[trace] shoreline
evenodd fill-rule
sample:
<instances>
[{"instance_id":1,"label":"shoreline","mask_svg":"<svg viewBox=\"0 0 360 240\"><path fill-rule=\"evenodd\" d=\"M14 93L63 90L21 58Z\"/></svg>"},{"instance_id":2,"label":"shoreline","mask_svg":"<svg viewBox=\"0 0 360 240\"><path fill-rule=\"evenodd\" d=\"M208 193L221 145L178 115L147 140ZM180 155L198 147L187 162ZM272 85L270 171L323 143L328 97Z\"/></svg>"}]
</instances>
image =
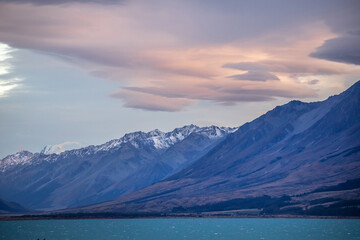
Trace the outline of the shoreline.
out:
<instances>
[{"instance_id":1,"label":"shoreline","mask_svg":"<svg viewBox=\"0 0 360 240\"><path fill-rule=\"evenodd\" d=\"M360 219L360 216L315 216L293 215L241 215L237 216L215 215L144 215L132 216L128 215L118 216L100 216L102 215L94 216L80 216L58 215L37 215L3 216L0 215L0 221L22 221L45 220L78 220L115 219L199 219L222 218L231 218L246 219L250 218L267 219L265 218L274 219L280 219L278 218L287 219L356 219Z\"/></svg>"}]
</instances>

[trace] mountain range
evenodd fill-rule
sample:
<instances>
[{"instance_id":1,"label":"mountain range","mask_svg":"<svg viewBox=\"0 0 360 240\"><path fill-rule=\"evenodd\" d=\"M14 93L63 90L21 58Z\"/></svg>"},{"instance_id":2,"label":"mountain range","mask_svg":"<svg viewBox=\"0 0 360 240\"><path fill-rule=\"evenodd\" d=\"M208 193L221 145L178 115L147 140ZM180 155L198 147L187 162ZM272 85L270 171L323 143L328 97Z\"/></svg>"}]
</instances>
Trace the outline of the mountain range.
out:
<instances>
[{"instance_id":1,"label":"mountain range","mask_svg":"<svg viewBox=\"0 0 360 240\"><path fill-rule=\"evenodd\" d=\"M58 213L94 213L107 212L129 214L140 213L177 214L199 213L204 214L225 213L235 215L251 209L258 214L360 215L360 80L343 93L330 97L326 101L306 103L299 101L292 101L276 108L238 128L186 126L167 133L156 130L147 133L139 132L127 134L123 137L98 146L93 146L54 154L32 153L24 151L4 158L0 163L0 198L17 202L27 208L38 209L64 209Z\"/></svg>"},{"instance_id":2,"label":"mountain range","mask_svg":"<svg viewBox=\"0 0 360 240\"><path fill-rule=\"evenodd\" d=\"M166 133L156 130L147 133L137 132L127 134L121 138L113 140L98 146L89 146L84 148L67 151L56 154L44 154L46 149L53 149L48 146L40 153L32 153L24 151L6 157L0 161L0 197L10 201L14 201L30 209L48 209L46 210L65 208L96 203L109 200L152 184L165 178L183 169L202 156L210 149L224 139L227 134L233 132L236 128L205 127L201 128L194 125L189 125Z\"/></svg>"},{"instance_id":3,"label":"mountain range","mask_svg":"<svg viewBox=\"0 0 360 240\"><path fill-rule=\"evenodd\" d=\"M164 213L208 212L221 211L240 211L246 209L259 209L264 214L275 213L321 215L360 215L360 80L346 91L321 102L306 103L298 101L292 101L282 106L277 107L249 123L244 124L235 132L229 135L206 154L186 168L162 181L135 192L120 197L112 201L73 210L81 212Z\"/></svg>"}]
</instances>

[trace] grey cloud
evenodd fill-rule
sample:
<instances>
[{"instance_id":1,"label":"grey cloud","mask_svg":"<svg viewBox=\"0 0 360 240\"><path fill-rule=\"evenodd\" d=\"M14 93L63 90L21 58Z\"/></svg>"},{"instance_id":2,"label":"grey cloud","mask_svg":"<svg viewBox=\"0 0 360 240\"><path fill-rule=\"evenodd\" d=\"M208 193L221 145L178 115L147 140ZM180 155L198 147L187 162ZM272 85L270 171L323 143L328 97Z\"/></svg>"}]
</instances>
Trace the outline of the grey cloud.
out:
<instances>
[{"instance_id":1,"label":"grey cloud","mask_svg":"<svg viewBox=\"0 0 360 240\"><path fill-rule=\"evenodd\" d=\"M287 41L285 37L300 33L296 27L309 22L323 20L335 31L357 31L354 27L359 21L357 12L352 9L356 1L327 1L325 5L322 1L313 1L307 0L299 2L294 1L288 2L279 0L270 2L266 1L237 1L233 0L223 1L170 1L155 0L142 2L143 6L149 5L154 12L138 12L134 13L144 29L151 29L155 31L167 33L180 41L182 45L200 45L204 43L217 43L236 42L241 44L243 40L256 39L270 32L285 33L279 37L269 39L265 38L267 44L281 44L281 41ZM46 43L52 39L63 38L63 33L68 31L59 27L58 19L47 18L45 22L41 17L32 22L27 18L21 19L21 14L6 15L5 10L2 14L1 34L0 40L12 46L21 48L36 49L46 51L58 52L65 55L77 55L91 61L102 62L109 65L114 64L112 59L115 54L112 52L101 55L91 53L97 51L104 53L103 49L87 49L78 46L65 49L57 44L46 47ZM0 2L25 3L32 3L37 5L73 3L125 4L128 0L0 0ZM251 68L242 69L250 71L270 71L267 66L257 64ZM117 56L123 56L120 62L125 65L131 65L132 60L124 53L118 52ZM337 12L342 12L341 17L337 16ZM46 25L39 29L39 25ZM119 59L115 59L117 65ZM303 12L307 13L305 18ZM168 12L164 16L163 12Z\"/></svg>"},{"instance_id":2,"label":"grey cloud","mask_svg":"<svg viewBox=\"0 0 360 240\"><path fill-rule=\"evenodd\" d=\"M165 106L148 103L143 102L139 103L140 102L127 101L124 99L126 101L123 106L127 108L139 109L143 110L152 111L173 112L177 112L183 110L183 106Z\"/></svg>"},{"instance_id":3,"label":"grey cloud","mask_svg":"<svg viewBox=\"0 0 360 240\"><path fill-rule=\"evenodd\" d=\"M318 79L312 79L314 80L310 80L306 83L308 84L311 85L315 85L320 82L319 81Z\"/></svg>"},{"instance_id":4,"label":"grey cloud","mask_svg":"<svg viewBox=\"0 0 360 240\"><path fill-rule=\"evenodd\" d=\"M296 26L306 26L310 23L324 20L343 36L344 32L351 31L352 35L356 35L357 31L354 24L357 17L353 14L341 14L341 19L332 16L342 8L339 1L316 1L310 0L298 1L239 1L235 0L223 1L155 1L141 1L141 8L128 4L129 11L137 22L131 29L135 31L148 30L166 33L177 41L180 47L193 46L201 46L201 44L226 43L236 43L240 45L243 41L261 45L261 40L270 46L274 44L280 45L296 36L300 36L303 32ZM79 24L74 30L81 30L86 29L86 25L82 26L81 18L62 17L61 11L54 11L50 18L45 13L44 17L40 14L42 9L37 12L16 11L10 12L4 7L1 13L0 30L0 40L16 47L42 51L71 59L81 59L95 64L104 65L117 69L122 68L126 69L133 68L140 72L144 69L155 68L140 56L128 50L127 46L131 41L113 48L109 36L104 37L102 44L96 45L88 44L86 39L82 42L75 44L72 39L80 31L71 31L67 27ZM150 104L145 97L141 101L136 99L136 91L171 99L176 98L212 100L223 104L231 104L242 101L267 101L279 96L302 97L294 92L266 89L261 91L224 89L217 85L212 89L214 95L200 91L195 94L190 87L185 90L173 89L127 89L132 91L133 97L123 95L115 97L126 99L125 106L135 108L160 111L177 111L186 106L180 101L172 107L168 105L157 103L154 98ZM246 71L250 73L230 76L235 79L241 80L246 77L250 80L261 81L259 74L255 77L254 72L269 73L306 73L317 74L338 73L330 67L314 66L308 63L289 58L289 60L272 60L257 62L227 63L223 67ZM123 3L127 1L104 0L52 0L0 0L9 3L32 3L36 5L75 3ZM317 50L319 55L325 48L328 58L330 49L326 45L332 44L330 40ZM100 71L92 73L100 77L107 77ZM273 39L263 38L270 33L274 33ZM22 8L22 5L14 5L8 4L9 7ZM114 28L114 33L121 35L121 31ZM352 23L352 27L348 29L348 23ZM144 46L149 40L145 37ZM127 38L125 30L123 39ZM287 41L287 35L292 37ZM90 35L84 35L90 39ZM160 42L159 46L164 45Z\"/></svg>"},{"instance_id":5,"label":"grey cloud","mask_svg":"<svg viewBox=\"0 0 360 240\"><path fill-rule=\"evenodd\" d=\"M239 63L227 63L222 66L224 68L236 69L246 71L268 71L269 69L267 65L262 63L256 62L241 62Z\"/></svg>"},{"instance_id":6,"label":"grey cloud","mask_svg":"<svg viewBox=\"0 0 360 240\"><path fill-rule=\"evenodd\" d=\"M256 71L248 71L247 73L243 74L229 76L228 78L231 78L237 80L241 80L258 81L277 80L279 80L279 78L275 75L268 72Z\"/></svg>"},{"instance_id":7,"label":"grey cloud","mask_svg":"<svg viewBox=\"0 0 360 240\"><path fill-rule=\"evenodd\" d=\"M338 74L343 73L342 70L335 69L330 66L326 66L319 64L310 63L305 61L298 61L297 59L291 60L286 59L282 60L267 60L256 62L251 62L229 63L225 64L221 67L235 69L245 71L257 71L282 73L301 74Z\"/></svg>"},{"instance_id":8,"label":"grey cloud","mask_svg":"<svg viewBox=\"0 0 360 240\"><path fill-rule=\"evenodd\" d=\"M313 97L317 96L313 90L307 88L295 89L291 87L281 88L271 85L273 84L261 85L264 83L259 83L260 88L255 87L251 89L247 88L238 83L225 86L219 85L203 85L199 87L194 91L186 91L188 90L174 87L169 88L167 87L124 87L123 90L127 91L128 96L125 97L121 94L116 96L119 98L125 99L126 102L125 107L131 107L142 108L146 110L153 108L158 111L158 108L163 109L160 111L178 111L183 109L184 105L173 107L167 110L170 106L160 106L157 104L151 103L148 101L142 101L138 102L139 97L136 97L137 94L150 94L151 96L155 96L165 98L170 101L174 99L203 100L212 101L224 105L234 105L239 102L258 102L274 100L277 97L294 98L294 97L298 98Z\"/></svg>"},{"instance_id":9,"label":"grey cloud","mask_svg":"<svg viewBox=\"0 0 360 240\"><path fill-rule=\"evenodd\" d=\"M359 13L360 5L360 1L356 0L341 0L343 1L332 2L336 4L333 6L333 10L328 12L324 12L324 19L327 24L331 29L331 30L339 35L344 36L350 33L359 31L359 27L360 17Z\"/></svg>"},{"instance_id":10,"label":"grey cloud","mask_svg":"<svg viewBox=\"0 0 360 240\"><path fill-rule=\"evenodd\" d=\"M156 111L175 112L182 111L186 106L190 105L192 101L188 99L178 98L173 97L169 98L156 94L151 93L151 91L138 91L130 89L123 88L111 94L110 97L120 99L124 102L123 106L129 108L146 110L151 111Z\"/></svg>"},{"instance_id":11,"label":"grey cloud","mask_svg":"<svg viewBox=\"0 0 360 240\"><path fill-rule=\"evenodd\" d=\"M328 40L314 52L310 54L311 57L318 58L331 61L360 65L360 35L348 35L350 36L341 37Z\"/></svg>"},{"instance_id":12,"label":"grey cloud","mask_svg":"<svg viewBox=\"0 0 360 240\"><path fill-rule=\"evenodd\" d=\"M177 91L174 89L168 89L160 87L124 87L121 89L123 89L135 92L140 92L150 94L154 94L160 96L171 98L189 98L189 94L182 91Z\"/></svg>"},{"instance_id":13,"label":"grey cloud","mask_svg":"<svg viewBox=\"0 0 360 240\"><path fill-rule=\"evenodd\" d=\"M87 3L106 4L123 4L128 0L0 0L0 3L3 2L15 3L20 4L28 3L36 5L57 5L69 3Z\"/></svg>"},{"instance_id":14,"label":"grey cloud","mask_svg":"<svg viewBox=\"0 0 360 240\"><path fill-rule=\"evenodd\" d=\"M191 41L212 42L225 42L237 40L240 43L248 39L253 39L254 37L266 35L276 29L287 33L278 38L270 39L265 40L267 44L281 44L287 41L286 35L299 34L298 30L296 26L300 26L304 23L326 18L328 12L335 12L344 4L338 4L339 1L331 0L325 2L321 1L306 0L300 1L286 1L282 0L266 1L261 0L249 1L240 1L236 0L218 1L214 0L206 1L199 0L194 2L197 12L187 11L177 11L183 7L184 0L175 10L174 15L187 14L180 19L188 19L182 27L192 35L185 34ZM172 28L172 25L167 26Z\"/></svg>"},{"instance_id":15,"label":"grey cloud","mask_svg":"<svg viewBox=\"0 0 360 240\"><path fill-rule=\"evenodd\" d=\"M298 93L295 91L288 90L284 89L273 89L269 88L263 89L247 89L232 87L233 88L227 88L222 90L225 92L230 93L236 95L242 95L244 94L250 96L261 96L269 98L279 97L292 98L297 97L301 98L308 97L316 97L317 95L316 93L312 91L310 93L310 91L306 93Z\"/></svg>"},{"instance_id":16,"label":"grey cloud","mask_svg":"<svg viewBox=\"0 0 360 240\"><path fill-rule=\"evenodd\" d=\"M205 94L194 92L189 92L185 90L175 89L171 88L155 87L124 87L123 89L135 92L139 92L169 98L180 98L197 100L197 99L213 101L223 104L228 105L232 105L238 102L257 102L273 100L273 96L270 96L266 94L261 95L251 91L245 91L240 94L233 94L229 91L220 86L215 87L213 86L202 86L203 89L208 89L213 90L209 93Z\"/></svg>"},{"instance_id":17,"label":"grey cloud","mask_svg":"<svg viewBox=\"0 0 360 240\"><path fill-rule=\"evenodd\" d=\"M328 12L324 18L324 20L334 33L336 33L339 37L325 41L322 46L318 47L316 51L310 54L311 57L332 61L336 62L347 63L353 64L360 65L360 29L359 25L360 21L360 16L359 12L360 8L360 1L356 0L345 0L336 2L337 10Z\"/></svg>"},{"instance_id":18,"label":"grey cloud","mask_svg":"<svg viewBox=\"0 0 360 240\"><path fill-rule=\"evenodd\" d=\"M270 101L275 99L275 97L257 94L253 94L251 93L249 94L243 93L241 94L223 94L218 96L214 99L205 99L208 100L212 100L217 102L223 105L234 105L239 102L261 102Z\"/></svg>"},{"instance_id":19,"label":"grey cloud","mask_svg":"<svg viewBox=\"0 0 360 240\"><path fill-rule=\"evenodd\" d=\"M221 86L216 87L212 86L203 86L203 88L211 89L212 90L211 94L203 94L194 92L190 93L186 91L177 89L171 89L159 87L124 87L123 89L135 92L145 93L168 98L181 98L192 99L196 100L197 99L214 101L223 104L228 105L232 105L238 102L254 102L274 100L273 96L269 96L265 94L260 95L255 92L248 91L250 92L243 91L241 95L239 94L233 94L228 91L224 90Z\"/></svg>"}]
</instances>

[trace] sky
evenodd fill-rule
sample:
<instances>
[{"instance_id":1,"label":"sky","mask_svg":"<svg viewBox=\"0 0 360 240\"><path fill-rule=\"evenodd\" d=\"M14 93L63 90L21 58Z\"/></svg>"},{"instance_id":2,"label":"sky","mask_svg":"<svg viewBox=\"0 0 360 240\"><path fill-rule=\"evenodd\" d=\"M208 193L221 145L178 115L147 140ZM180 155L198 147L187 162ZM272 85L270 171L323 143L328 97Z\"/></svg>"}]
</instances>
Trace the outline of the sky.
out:
<instances>
[{"instance_id":1,"label":"sky","mask_svg":"<svg viewBox=\"0 0 360 240\"><path fill-rule=\"evenodd\" d=\"M214 125L235 127L252 120L277 106L295 99L307 102L323 100L332 95L340 93L360 79L360 1L352 0L295 1L239 0L137 0L0 0L0 158L23 149L38 153L46 145L56 145L78 147L100 144L133 131L149 131L155 129L166 131L189 124L204 126Z\"/></svg>"}]
</instances>

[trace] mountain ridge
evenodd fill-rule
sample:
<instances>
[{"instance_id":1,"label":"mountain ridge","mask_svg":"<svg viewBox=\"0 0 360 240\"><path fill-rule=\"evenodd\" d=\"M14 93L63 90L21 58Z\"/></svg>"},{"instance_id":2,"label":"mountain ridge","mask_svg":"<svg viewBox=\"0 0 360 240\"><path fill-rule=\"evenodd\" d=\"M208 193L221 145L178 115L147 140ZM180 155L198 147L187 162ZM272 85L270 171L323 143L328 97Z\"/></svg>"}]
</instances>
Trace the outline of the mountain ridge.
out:
<instances>
[{"instance_id":1,"label":"mountain ridge","mask_svg":"<svg viewBox=\"0 0 360 240\"><path fill-rule=\"evenodd\" d=\"M239 198L254 198L269 195L276 198L285 195L291 196L291 204L298 207L304 211L320 198L331 197L339 202L360 199L360 188L356 188L335 192L311 193L322 187L335 185L358 178L360 170L360 81L347 90L340 94L319 102L305 103L298 101L292 101L282 106L277 107L249 123L244 124L235 132L229 135L221 142L200 159L178 173L153 185L129 194L120 197L113 201L79 209L76 211L95 212L101 211L132 212L144 211L149 212L171 212L180 207L184 209L190 209L196 206L203 206Z\"/></svg>"},{"instance_id":2,"label":"mountain ridge","mask_svg":"<svg viewBox=\"0 0 360 240\"><path fill-rule=\"evenodd\" d=\"M100 145L71 150L56 154L32 153L25 151L8 156L0 161L0 194L3 198L18 202L32 209L54 209L89 204L112 199L121 195L151 184L164 178L182 169L207 151L210 147L223 139L228 133L232 132L237 128L231 128L211 126L202 128L194 125L188 125L181 128L177 128L170 132L166 133L156 130L145 133L140 131L126 134L121 138L112 140ZM186 144L189 147L181 147Z\"/></svg>"},{"instance_id":3,"label":"mountain ridge","mask_svg":"<svg viewBox=\"0 0 360 240\"><path fill-rule=\"evenodd\" d=\"M10 170L20 168L13 172L22 173L26 176L18 185L27 184L27 178L37 176L38 182L23 191L11 196L15 200L26 202L29 198L21 199L21 195L29 195L34 197L31 207L33 208L41 198L45 198L39 207L50 206L51 209L65 208L58 213L84 213L113 212L123 214L136 214L143 213L172 214L221 210L240 211L246 207L257 208L255 212L270 213L311 214L324 215L336 212L347 215L357 214L360 196L360 187L358 180L360 168L360 81L342 93L322 101L307 103L295 100L273 109L238 128L221 128L214 126L202 128L192 125L177 128L167 134L156 129L148 133L138 132L130 133L101 145L82 148L52 155L24 153L24 161L20 164L12 164ZM44 165L39 172L45 174L48 178L36 175L26 175L33 170L26 165L33 159L36 164ZM0 197L6 196L6 179L15 175L0 176ZM55 169L62 166L56 163L67 164L68 168ZM47 171L56 174L55 178L48 177ZM119 175L123 176L121 181L113 182ZM68 188L69 184L77 188ZM33 196L34 191L40 194ZM76 157L71 159L73 153Z\"/></svg>"},{"instance_id":4,"label":"mountain ridge","mask_svg":"<svg viewBox=\"0 0 360 240\"><path fill-rule=\"evenodd\" d=\"M17 203L13 202L9 202L2 199L0 199L0 215L5 214L9 214L18 213L16 214L22 213L26 213L31 211L27 209L26 209L22 206Z\"/></svg>"}]
</instances>

